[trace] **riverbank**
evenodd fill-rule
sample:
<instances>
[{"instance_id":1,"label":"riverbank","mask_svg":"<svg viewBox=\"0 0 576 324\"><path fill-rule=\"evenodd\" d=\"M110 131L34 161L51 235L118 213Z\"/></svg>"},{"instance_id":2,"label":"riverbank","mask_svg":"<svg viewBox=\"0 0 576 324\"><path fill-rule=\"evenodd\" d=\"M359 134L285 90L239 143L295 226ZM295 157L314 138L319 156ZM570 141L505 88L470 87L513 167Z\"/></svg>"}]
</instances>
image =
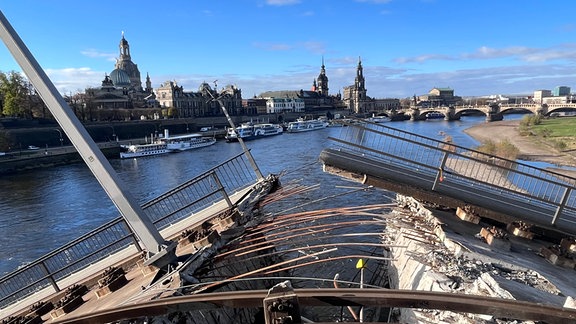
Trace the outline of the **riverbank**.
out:
<instances>
[{"instance_id":1,"label":"riverbank","mask_svg":"<svg viewBox=\"0 0 576 324\"><path fill-rule=\"evenodd\" d=\"M576 167L576 155L573 153L561 152L534 137L520 135L519 128L520 120L504 120L477 125L463 131L478 141L483 142L490 140L497 142L506 139L520 150L519 160L544 162L558 166L558 168L548 168L552 171L557 172L572 177L576 177L576 170L570 170L561 167Z\"/></svg>"}]
</instances>

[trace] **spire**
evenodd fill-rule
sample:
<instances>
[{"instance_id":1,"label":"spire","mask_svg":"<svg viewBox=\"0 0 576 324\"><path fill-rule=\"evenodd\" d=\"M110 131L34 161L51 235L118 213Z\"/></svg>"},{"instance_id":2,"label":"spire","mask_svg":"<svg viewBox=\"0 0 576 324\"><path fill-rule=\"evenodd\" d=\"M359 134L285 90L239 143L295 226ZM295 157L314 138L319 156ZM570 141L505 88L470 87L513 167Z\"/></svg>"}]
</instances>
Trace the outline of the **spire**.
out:
<instances>
[{"instance_id":1,"label":"spire","mask_svg":"<svg viewBox=\"0 0 576 324\"><path fill-rule=\"evenodd\" d=\"M123 30L122 32L122 37L119 45L120 53L120 60L126 59L130 60L131 59L130 54L130 50L128 42L125 38L125 34Z\"/></svg>"},{"instance_id":2,"label":"spire","mask_svg":"<svg viewBox=\"0 0 576 324\"><path fill-rule=\"evenodd\" d=\"M317 79L317 86L316 86L314 91L317 91L320 95L327 96L328 94L328 79L326 75L325 67L324 62L324 58L322 55L322 61L321 70L319 75Z\"/></svg>"}]
</instances>

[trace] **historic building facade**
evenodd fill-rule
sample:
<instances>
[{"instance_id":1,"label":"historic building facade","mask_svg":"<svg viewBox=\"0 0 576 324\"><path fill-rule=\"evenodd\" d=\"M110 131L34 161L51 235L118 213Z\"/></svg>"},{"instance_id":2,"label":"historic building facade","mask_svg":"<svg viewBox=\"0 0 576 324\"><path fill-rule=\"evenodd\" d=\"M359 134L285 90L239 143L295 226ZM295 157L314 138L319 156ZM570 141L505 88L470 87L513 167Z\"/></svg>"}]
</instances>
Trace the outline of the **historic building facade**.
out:
<instances>
[{"instance_id":1,"label":"historic building facade","mask_svg":"<svg viewBox=\"0 0 576 324\"><path fill-rule=\"evenodd\" d=\"M216 89L212 89L208 83L202 83L196 92L190 91L186 91L174 81L167 81L162 84L156 90L156 98L161 108L166 108L173 111L173 116L186 118L191 117L219 116L224 115L218 103L214 98L218 98L224 105L230 115L240 115L244 113L242 102L241 90L232 85L227 85L219 94Z\"/></svg>"},{"instance_id":2,"label":"historic building facade","mask_svg":"<svg viewBox=\"0 0 576 324\"><path fill-rule=\"evenodd\" d=\"M328 79L323 58L321 68L318 78L314 79L310 90L295 90L269 91L261 93L257 98L265 99L272 105L277 105L275 111L281 110L283 111L306 112L323 111L342 107L341 99L341 95L329 95ZM277 99L276 103L269 99ZM304 108L300 109L303 102Z\"/></svg>"},{"instance_id":3,"label":"historic building facade","mask_svg":"<svg viewBox=\"0 0 576 324\"><path fill-rule=\"evenodd\" d=\"M305 112L305 103L302 99L298 98L267 98L266 101L266 113L271 113L294 112Z\"/></svg>"},{"instance_id":4,"label":"historic building facade","mask_svg":"<svg viewBox=\"0 0 576 324\"><path fill-rule=\"evenodd\" d=\"M450 106L454 105L462 100L462 98L454 95L454 90L450 88L436 88L431 89L427 95L418 96L417 101L417 106L427 107L428 108L444 106Z\"/></svg>"}]
</instances>

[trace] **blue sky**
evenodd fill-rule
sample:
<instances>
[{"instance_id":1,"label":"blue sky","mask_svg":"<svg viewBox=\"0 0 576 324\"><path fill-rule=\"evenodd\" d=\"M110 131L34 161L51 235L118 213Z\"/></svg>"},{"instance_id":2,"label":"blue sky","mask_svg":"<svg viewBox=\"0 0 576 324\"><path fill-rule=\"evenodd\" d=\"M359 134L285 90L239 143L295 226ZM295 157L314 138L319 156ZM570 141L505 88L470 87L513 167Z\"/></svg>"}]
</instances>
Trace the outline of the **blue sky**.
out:
<instances>
[{"instance_id":1,"label":"blue sky","mask_svg":"<svg viewBox=\"0 0 576 324\"><path fill-rule=\"evenodd\" d=\"M495 94L529 94L538 89L551 89L560 85L576 88L576 21L573 17L576 1L436 0L222 0L202 1L190 0L154 1L0 0L0 9L62 93L76 93L90 86L99 86L105 75L113 70L115 58L119 56L118 46L123 31L130 45L132 60L138 65L143 81L149 72L154 89L167 80L175 80L187 91L196 91L201 83L217 80L219 88L232 83L241 89L244 99L265 91L310 89L324 59L331 94L337 94L345 86L353 84L359 56L362 60L368 95L377 98L403 98L426 93L434 87L451 87L459 96L475 96ZM0 71L21 71L4 46L0 46Z\"/></svg>"}]
</instances>

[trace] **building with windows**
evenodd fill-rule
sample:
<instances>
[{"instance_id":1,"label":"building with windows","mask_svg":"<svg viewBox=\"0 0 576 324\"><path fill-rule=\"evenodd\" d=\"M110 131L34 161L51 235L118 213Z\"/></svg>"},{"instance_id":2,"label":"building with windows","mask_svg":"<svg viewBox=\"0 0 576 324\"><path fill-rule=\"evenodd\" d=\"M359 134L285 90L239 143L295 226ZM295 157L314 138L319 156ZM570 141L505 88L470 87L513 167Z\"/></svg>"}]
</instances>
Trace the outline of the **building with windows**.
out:
<instances>
[{"instance_id":1,"label":"building with windows","mask_svg":"<svg viewBox=\"0 0 576 324\"><path fill-rule=\"evenodd\" d=\"M305 112L305 102L300 98L270 98L266 100L266 113L273 113L294 112Z\"/></svg>"},{"instance_id":2,"label":"building with windows","mask_svg":"<svg viewBox=\"0 0 576 324\"><path fill-rule=\"evenodd\" d=\"M534 91L534 99L533 99L535 103L541 103L543 102L543 98L550 97L552 97L552 92L549 90L538 90Z\"/></svg>"},{"instance_id":3,"label":"building with windows","mask_svg":"<svg viewBox=\"0 0 576 324\"><path fill-rule=\"evenodd\" d=\"M227 85L219 94L216 89L212 89L210 85L205 82L200 85L198 91L184 91L183 87L178 85L176 81L166 81L155 90L156 94L156 99L160 107L168 109L171 116L187 118L192 117L199 117L218 116L223 115L220 105L214 98L219 98L222 102L230 115L240 115L244 113L242 103L241 90L232 85Z\"/></svg>"},{"instance_id":4,"label":"building with windows","mask_svg":"<svg viewBox=\"0 0 576 324\"><path fill-rule=\"evenodd\" d=\"M319 76L314 80L310 90L295 90L269 91L261 93L257 98L267 99L267 112L271 106L268 105L269 99L281 99L275 102L277 103L272 102L271 105L273 106L276 104L280 106L276 107L281 110L281 105L287 105L283 108L288 108L290 104L296 109L300 109L298 105L304 104L304 108L301 112L308 112L321 111L338 108L342 106L340 94L336 95L329 95L328 79L324 63L324 59L323 58ZM295 100L292 102L287 102L286 99Z\"/></svg>"},{"instance_id":5,"label":"building with windows","mask_svg":"<svg viewBox=\"0 0 576 324\"><path fill-rule=\"evenodd\" d=\"M428 94L418 96L416 100L416 105L421 107L428 108L438 107L445 106L452 106L463 100L462 98L454 95L454 90L450 88L436 88L431 89Z\"/></svg>"},{"instance_id":6,"label":"building with windows","mask_svg":"<svg viewBox=\"0 0 576 324\"><path fill-rule=\"evenodd\" d=\"M569 96L571 91L571 88L567 86L559 86L555 87L552 93L553 96Z\"/></svg>"}]
</instances>

